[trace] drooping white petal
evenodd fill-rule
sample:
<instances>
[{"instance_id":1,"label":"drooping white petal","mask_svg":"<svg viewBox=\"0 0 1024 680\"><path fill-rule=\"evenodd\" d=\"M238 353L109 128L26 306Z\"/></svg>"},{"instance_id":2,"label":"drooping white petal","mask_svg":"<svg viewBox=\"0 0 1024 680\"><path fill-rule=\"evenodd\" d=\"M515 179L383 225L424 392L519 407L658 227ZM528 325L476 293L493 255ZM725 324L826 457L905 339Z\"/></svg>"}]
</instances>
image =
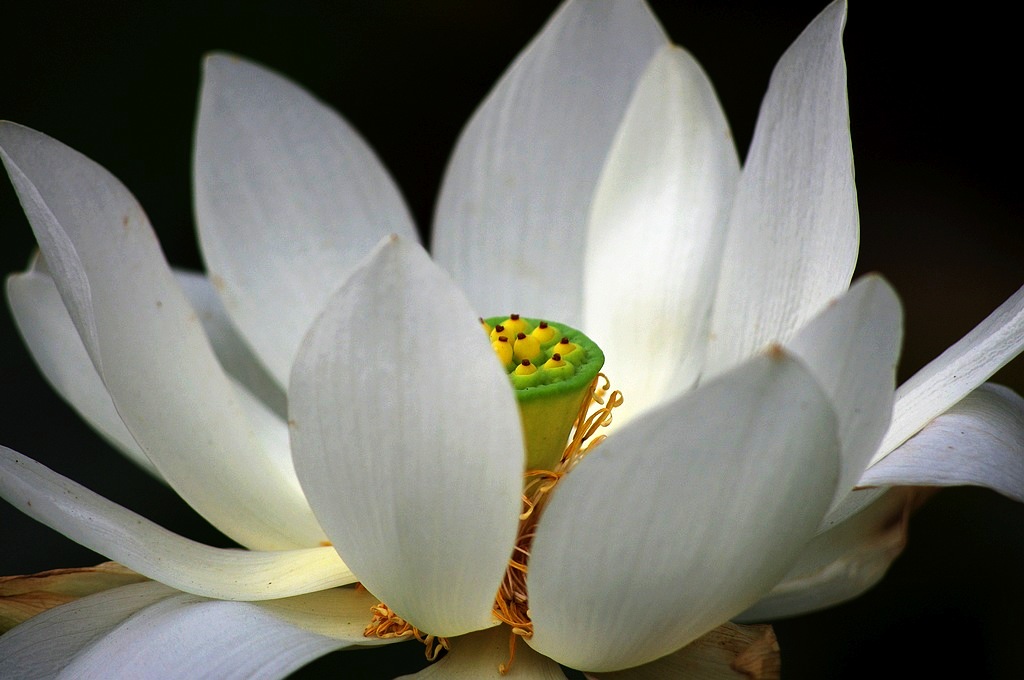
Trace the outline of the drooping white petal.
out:
<instances>
[{"instance_id":1,"label":"drooping white petal","mask_svg":"<svg viewBox=\"0 0 1024 680\"><path fill-rule=\"evenodd\" d=\"M766 596L736 619L742 621L765 621L819 610L856 597L875 585L885 574L893 560L901 553L906 541L907 523L914 492L911 488L889 490L848 519L819 534L802 549L799 559L782 580Z\"/></svg>"},{"instance_id":2,"label":"drooping white petal","mask_svg":"<svg viewBox=\"0 0 1024 680\"><path fill-rule=\"evenodd\" d=\"M249 547L272 549L317 545L325 538L302 495L296 492L295 474L288 462L267 454L247 421L236 391L221 369L192 307L187 302L166 263L144 212L125 187L99 165L47 136L11 123L0 124L0 153L26 211L63 300L88 353L127 429L168 483L203 516L229 536Z\"/></svg>"},{"instance_id":3,"label":"drooping white petal","mask_svg":"<svg viewBox=\"0 0 1024 680\"><path fill-rule=\"evenodd\" d=\"M865 472L858 483L863 486L934 486L977 485L991 488L1017 501L1024 502L1024 400L1010 389L992 384L984 384L925 427L921 431Z\"/></svg>"},{"instance_id":4,"label":"drooping white petal","mask_svg":"<svg viewBox=\"0 0 1024 680\"><path fill-rule=\"evenodd\" d=\"M279 619L317 634L365 646L378 646L402 640L393 638L365 637L364 632L371 619L371 608L379 604L379 600L364 589L355 587L329 589L296 596L254 602L256 606Z\"/></svg>"},{"instance_id":5,"label":"drooping white petal","mask_svg":"<svg viewBox=\"0 0 1024 680\"><path fill-rule=\"evenodd\" d=\"M293 455L300 481L329 537L361 581L372 592L419 629L435 635L456 635L492 625L490 610L515 537L524 463L519 416L511 389L465 297L417 244L392 238L359 267L328 305L301 345L292 375L289 399Z\"/></svg>"},{"instance_id":6,"label":"drooping white petal","mask_svg":"<svg viewBox=\"0 0 1024 680\"><path fill-rule=\"evenodd\" d=\"M439 680L477 680L484 678L500 677L498 667L508 663L510 652L510 628L499 626L451 639L451 650L439 661L416 673L403 676L398 679ZM565 676L557 663L535 652L526 645L518 642L509 677L525 680L565 680Z\"/></svg>"},{"instance_id":7,"label":"drooping white petal","mask_svg":"<svg viewBox=\"0 0 1024 680\"><path fill-rule=\"evenodd\" d=\"M778 665L778 643L770 626L743 626L731 623L726 623L704 635L676 652L641 666L606 673L586 674L587 680L663 680L667 678L679 678L687 680L748 680L752 677L762 677L761 673L746 672L756 670L764 673L763 677L779 677L770 673L771 668L765 667L773 660Z\"/></svg>"},{"instance_id":8,"label":"drooping white petal","mask_svg":"<svg viewBox=\"0 0 1024 680\"><path fill-rule=\"evenodd\" d=\"M973 330L913 376L897 390L892 423L872 461L876 463L917 432L933 419L957 403L1020 353L1024 347L1024 287L1022 287Z\"/></svg>"},{"instance_id":9,"label":"drooping white petal","mask_svg":"<svg viewBox=\"0 0 1024 680\"><path fill-rule=\"evenodd\" d=\"M470 120L456 147L443 182L435 218L432 254L449 271L481 315L517 312L579 326L582 310L583 253L588 209L604 160L640 75L667 38L643 1L598 2L572 0L564 4L510 67Z\"/></svg>"},{"instance_id":10,"label":"drooping white petal","mask_svg":"<svg viewBox=\"0 0 1024 680\"><path fill-rule=\"evenodd\" d=\"M616 413L617 421L688 389L695 381L702 366L708 331L708 317L724 239L724 224L739 175L739 163L726 120L707 76L687 51L666 45L654 58L641 79L608 158L593 203L586 238L584 278L584 327L603 349L608 360L606 371L628 398Z\"/></svg>"},{"instance_id":11,"label":"drooping white petal","mask_svg":"<svg viewBox=\"0 0 1024 680\"><path fill-rule=\"evenodd\" d=\"M851 289L802 328L788 345L809 368L830 398L838 419L842 458L840 477L833 505L839 502L857 482L882 438L891 419L896 366L902 340L902 310L896 294L886 281L878 276L866 276L857 282Z\"/></svg>"},{"instance_id":12,"label":"drooping white petal","mask_svg":"<svg viewBox=\"0 0 1024 680\"><path fill-rule=\"evenodd\" d=\"M724 256L713 313L707 373L715 375L772 341L787 341L800 326L849 285L856 261L859 229L846 88L846 69L840 37L846 20L846 0L836 0L813 21L781 58L773 73L761 110L730 217Z\"/></svg>"},{"instance_id":13,"label":"drooping white petal","mask_svg":"<svg viewBox=\"0 0 1024 680\"><path fill-rule=\"evenodd\" d=\"M816 380L800 362L776 348L767 356L757 356L718 379L646 413L613 434L558 485L543 515L532 547L527 584L534 635L529 645L563 664L585 670L616 670L649 662L679 648L753 604L785 574L815 530L833 496L840 466L836 417Z\"/></svg>"},{"instance_id":14,"label":"drooping white petal","mask_svg":"<svg viewBox=\"0 0 1024 680\"><path fill-rule=\"evenodd\" d=\"M196 214L204 260L231 316L253 348L282 386L286 386L294 355L305 332L326 301L353 268L382 237L392 232L415 240L414 226L397 188L365 141L336 113L290 81L262 67L232 55L214 54L206 58L196 134L194 168Z\"/></svg>"},{"instance_id":15,"label":"drooping white petal","mask_svg":"<svg viewBox=\"0 0 1024 680\"><path fill-rule=\"evenodd\" d=\"M6 287L8 300L14 319L30 353L47 380L63 399L73 407L89 425L127 457L159 479L160 475L124 425L76 330L52 279L46 273L31 270L8 277Z\"/></svg>"},{"instance_id":16,"label":"drooping white petal","mask_svg":"<svg viewBox=\"0 0 1024 680\"><path fill-rule=\"evenodd\" d=\"M148 577L187 592L225 599L256 600L290 596L354 582L355 578L331 547L322 547L266 552L213 548L179 536L112 502L10 449L0 446L0 496L23 512L79 543Z\"/></svg>"},{"instance_id":17,"label":"drooping white petal","mask_svg":"<svg viewBox=\"0 0 1024 680\"><path fill-rule=\"evenodd\" d=\"M171 588L158 582L147 582L114 589L83 598L41 613L0 637L0 677L24 680L48 680L55 677L84 649L141 609L179 593Z\"/></svg>"},{"instance_id":18,"label":"drooping white petal","mask_svg":"<svg viewBox=\"0 0 1024 680\"><path fill-rule=\"evenodd\" d=\"M272 411L284 416L287 410L285 391L267 372L234 327L214 287L206 276L199 273L175 270L176 280L198 316L218 360L226 373L244 386L246 390L265 404Z\"/></svg>"},{"instance_id":19,"label":"drooping white petal","mask_svg":"<svg viewBox=\"0 0 1024 680\"><path fill-rule=\"evenodd\" d=\"M135 614L78 654L64 670L65 676L71 678L104 680L113 677L165 680L179 679L188 680L198 677L245 680L261 678L273 679L282 678L319 656L350 645L357 640L345 641L320 635L283 621L256 604L210 600L189 594L178 594L151 605Z\"/></svg>"},{"instance_id":20,"label":"drooping white petal","mask_svg":"<svg viewBox=\"0 0 1024 680\"><path fill-rule=\"evenodd\" d=\"M348 645L379 645L398 641L362 637L370 608L377 600L367 593L349 587L258 603L214 602L180 592L154 581L102 592L44 612L0 638L0 677L35 679L52 678L63 670L63 677L197 677L278 677L319 655Z\"/></svg>"}]
</instances>

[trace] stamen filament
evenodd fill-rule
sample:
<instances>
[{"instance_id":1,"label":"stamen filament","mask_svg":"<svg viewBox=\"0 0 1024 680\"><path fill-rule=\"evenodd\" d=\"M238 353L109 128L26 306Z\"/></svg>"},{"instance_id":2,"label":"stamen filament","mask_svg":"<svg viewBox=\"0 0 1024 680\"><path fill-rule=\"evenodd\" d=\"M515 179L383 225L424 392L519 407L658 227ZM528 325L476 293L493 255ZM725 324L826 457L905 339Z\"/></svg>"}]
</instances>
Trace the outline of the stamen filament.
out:
<instances>
[{"instance_id":1,"label":"stamen filament","mask_svg":"<svg viewBox=\"0 0 1024 680\"><path fill-rule=\"evenodd\" d=\"M364 630L364 637L374 637L385 639L404 637L411 637L425 645L425 655L428 661L435 661L443 650L451 649L448 638L426 634L416 628L399 616L385 604L382 602L370 608L373 616L370 622Z\"/></svg>"},{"instance_id":2,"label":"stamen filament","mask_svg":"<svg viewBox=\"0 0 1024 680\"><path fill-rule=\"evenodd\" d=\"M612 423L612 411L624 402L620 391L609 392L610 382L602 372L593 381L578 411L569 440L554 470L532 469L524 472L523 510L519 517L520 524L506 572L497 594L493 611L494 616L511 627L509 660L499 666L499 672L504 675L510 670L515 653L516 637L530 638L533 634L533 625L529 615L526 581L531 545L544 507L550 497L550 493L564 476L605 439L605 435L595 435L598 429ZM596 404L598 408L590 410Z\"/></svg>"}]
</instances>

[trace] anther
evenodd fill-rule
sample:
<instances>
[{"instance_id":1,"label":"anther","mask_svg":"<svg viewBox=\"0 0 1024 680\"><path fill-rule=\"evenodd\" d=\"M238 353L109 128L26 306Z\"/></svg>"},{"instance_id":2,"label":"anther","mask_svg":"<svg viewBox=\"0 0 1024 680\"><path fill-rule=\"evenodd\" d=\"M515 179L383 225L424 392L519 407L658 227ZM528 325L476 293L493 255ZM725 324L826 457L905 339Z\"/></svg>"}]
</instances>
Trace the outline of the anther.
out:
<instances>
[{"instance_id":1,"label":"anther","mask_svg":"<svg viewBox=\"0 0 1024 680\"><path fill-rule=\"evenodd\" d=\"M501 323L510 333L510 338L520 333L528 332L530 329L526 320L521 318L519 314L512 314Z\"/></svg>"},{"instance_id":2,"label":"anther","mask_svg":"<svg viewBox=\"0 0 1024 680\"><path fill-rule=\"evenodd\" d=\"M514 357L517 360L527 359L534 360L541 355L541 347L539 342L531 336L527 336L524 332L519 332L516 337L513 347Z\"/></svg>"},{"instance_id":3,"label":"anther","mask_svg":"<svg viewBox=\"0 0 1024 680\"><path fill-rule=\"evenodd\" d=\"M504 335L497 337L492 343L492 347L504 367L509 368L513 362L513 346Z\"/></svg>"},{"instance_id":4,"label":"anther","mask_svg":"<svg viewBox=\"0 0 1024 680\"><path fill-rule=\"evenodd\" d=\"M557 337L557 330L544 321L541 321L536 328L532 331L531 336L538 340L538 341L543 348L546 348L552 344Z\"/></svg>"},{"instance_id":5,"label":"anther","mask_svg":"<svg viewBox=\"0 0 1024 680\"><path fill-rule=\"evenodd\" d=\"M559 343L555 345L551 348L552 356L557 353L565 360L575 365L579 363L585 359L585 353L581 351L578 345L570 341L568 337L562 337Z\"/></svg>"},{"instance_id":6,"label":"anther","mask_svg":"<svg viewBox=\"0 0 1024 680\"><path fill-rule=\"evenodd\" d=\"M522 359L520 363L516 368L514 372L515 375L531 375L536 372L537 368L529 359Z\"/></svg>"}]
</instances>

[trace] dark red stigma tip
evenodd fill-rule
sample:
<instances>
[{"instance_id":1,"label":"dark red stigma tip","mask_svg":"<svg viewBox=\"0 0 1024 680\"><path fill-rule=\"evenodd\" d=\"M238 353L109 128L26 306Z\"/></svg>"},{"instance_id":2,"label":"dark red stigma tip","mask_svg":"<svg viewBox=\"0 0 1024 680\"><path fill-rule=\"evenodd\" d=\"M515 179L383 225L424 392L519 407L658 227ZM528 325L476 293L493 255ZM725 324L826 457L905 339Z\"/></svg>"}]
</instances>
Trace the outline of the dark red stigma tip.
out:
<instances>
[{"instance_id":1,"label":"dark red stigma tip","mask_svg":"<svg viewBox=\"0 0 1024 680\"><path fill-rule=\"evenodd\" d=\"M554 353L552 356L552 360L557 361L561 361L561 355L558 353Z\"/></svg>"},{"instance_id":2,"label":"dark red stigma tip","mask_svg":"<svg viewBox=\"0 0 1024 680\"><path fill-rule=\"evenodd\" d=\"M519 314L512 313L514 314L510 314L510 319L514 321L521 319Z\"/></svg>"},{"instance_id":3,"label":"dark red stigma tip","mask_svg":"<svg viewBox=\"0 0 1024 680\"><path fill-rule=\"evenodd\" d=\"M548 323L546 321L542 321L540 322L539 323L539 328L544 329L548 327Z\"/></svg>"},{"instance_id":4,"label":"dark red stigma tip","mask_svg":"<svg viewBox=\"0 0 1024 680\"><path fill-rule=\"evenodd\" d=\"M524 337L526 337L524 333L523 332L519 332L517 335L517 339L521 340L526 338Z\"/></svg>"},{"instance_id":5,"label":"dark red stigma tip","mask_svg":"<svg viewBox=\"0 0 1024 680\"><path fill-rule=\"evenodd\" d=\"M531 363L529 359L523 359L521 363L521 365L525 366L529 366Z\"/></svg>"}]
</instances>

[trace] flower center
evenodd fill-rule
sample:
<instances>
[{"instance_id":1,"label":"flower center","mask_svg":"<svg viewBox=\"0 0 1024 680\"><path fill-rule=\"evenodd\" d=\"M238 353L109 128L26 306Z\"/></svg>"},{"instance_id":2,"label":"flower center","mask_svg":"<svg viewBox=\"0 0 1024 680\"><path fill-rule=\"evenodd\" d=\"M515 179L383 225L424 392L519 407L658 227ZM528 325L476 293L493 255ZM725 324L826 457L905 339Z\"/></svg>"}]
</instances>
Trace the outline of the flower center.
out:
<instances>
[{"instance_id":1,"label":"flower center","mask_svg":"<svg viewBox=\"0 0 1024 680\"><path fill-rule=\"evenodd\" d=\"M605 438L596 431L612 422L612 410L623 403L622 393L610 390L610 382L600 371L605 359L599 347L582 332L567 326L512 314L507 317L479 319L514 388L521 419L526 457L521 514L516 538L504 577L496 595L492 613L496 618L510 626L510 659L498 669L504 675L511 668L517 637L531 638L533 631L528 606L526 579L531 544L540 518L551 492L562 478ZM422 633L382 603L373 608L373 619L364 632L367 637L414 637L425 644L428 659L435 660L449 640Z\"/></svg>"},{"instance_id":2,"label":"flower center","mask_svg":"<svg viewBox=\"0 0 1024 680\"><path fill-rule=\"evenodd\" d=\"M515 390L523 429L527 469L552 470L558 465L580 408L604 362L604 355L598 346L583 333L568 326L512 314L507 317L494 317L480 321Z\"/></svg>"}]
</instances>

